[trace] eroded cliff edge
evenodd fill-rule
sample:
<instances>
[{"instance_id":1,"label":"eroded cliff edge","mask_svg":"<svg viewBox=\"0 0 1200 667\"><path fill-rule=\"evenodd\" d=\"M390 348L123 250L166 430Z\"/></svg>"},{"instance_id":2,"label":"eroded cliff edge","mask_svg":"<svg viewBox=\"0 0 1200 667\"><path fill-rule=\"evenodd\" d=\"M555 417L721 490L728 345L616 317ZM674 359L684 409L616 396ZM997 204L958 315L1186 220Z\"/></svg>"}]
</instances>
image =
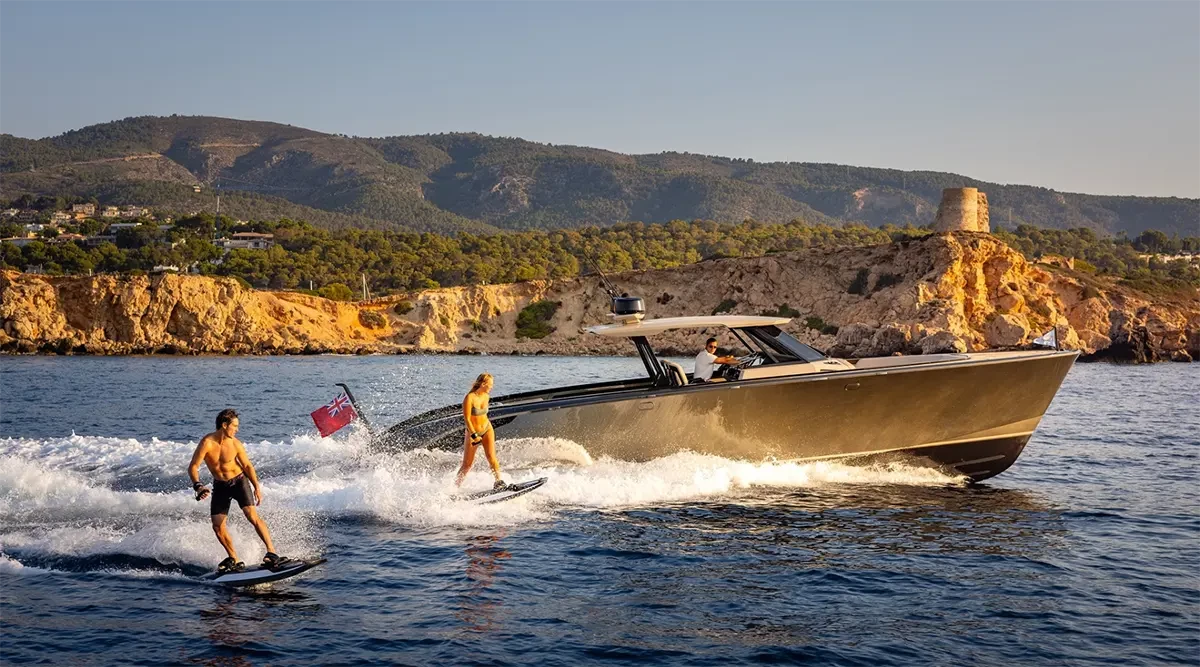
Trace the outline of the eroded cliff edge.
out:
<instances>
[{"instance_id":1,"label":"eroded cliff edge","mask_svg":"<svg viewBox=\"0 0 1200 667\"><path fill-rule=\"evenodd\" d=\"M820 249L745 259L718 260L669 269L611 275L621 290L645 297L650 317L708 314L718 311L740 314L782 313L794 318L788 329L800 338L841 357L1022 347L1055 325L1063 345L1096 357L1138 361L1189 360L1200 356L1200 301L1194 293L1157 298L1064 268L1029 263L1024 256L987 234L956 232L906 242L867 247ZM607 322L608 301L595 277L428 290L360 304L336 302L296 293L247 290L231 279L173 275L147 277L83 276L52 277L7 272L0 275L0 350L23 353L127 354L132 353L245 353L272 354L461 351L575 354L627 354L628 342L584 334L583 327ZM554 331L542 339L517 338L517 316L523 307L541 299L560 303L548 324ZM655 345L666 352L693 353L707 332L682 332L656 338Z\"/></svg>"}]
</instances>

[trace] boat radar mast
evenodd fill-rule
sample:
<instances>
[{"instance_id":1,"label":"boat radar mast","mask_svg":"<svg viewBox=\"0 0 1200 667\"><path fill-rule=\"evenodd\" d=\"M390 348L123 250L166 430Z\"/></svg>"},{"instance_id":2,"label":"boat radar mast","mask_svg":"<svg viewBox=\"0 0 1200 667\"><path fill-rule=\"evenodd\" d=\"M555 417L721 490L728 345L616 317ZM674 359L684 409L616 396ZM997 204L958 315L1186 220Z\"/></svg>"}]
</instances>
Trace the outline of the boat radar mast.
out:
<instances>
[{"instance_id":1,"label":"boat radar mast","mask_svg":"<svg viewBox=\"0 0 1200 667\"><path fill-rule=\"evenodd\" d=\"M642 297L633 297L625 293L619 295L611 282L599 268L598 264L593 261L591 263L596 272L600 277L602 287L610 298L611 308L610 316L619 324L631 324L641 321L645 314L645 306Z\"/></svg>"},{"instance_id":2,"label":"boat radar mast","mask_svg":"<svg viewBox=\"0 0 1200 667\"><path fill-rule=\"evenodd\" d=\"M610 315L617 323L624 324L632 324L640 321L644 318L645 312L644 300L640 297L633 297L626 295L611 297L611 311Z\"/></svg>"}]
</instances>

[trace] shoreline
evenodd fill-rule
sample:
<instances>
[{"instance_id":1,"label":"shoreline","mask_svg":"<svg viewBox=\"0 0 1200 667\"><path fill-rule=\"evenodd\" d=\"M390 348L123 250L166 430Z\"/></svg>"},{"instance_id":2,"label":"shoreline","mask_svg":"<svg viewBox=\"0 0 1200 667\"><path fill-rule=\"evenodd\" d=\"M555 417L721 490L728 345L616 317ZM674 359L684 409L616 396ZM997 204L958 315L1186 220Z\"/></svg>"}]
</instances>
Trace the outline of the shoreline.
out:
<instances>
[{"instance_id":1,"label":"shoreline","mask_svg":"<svg viewBox=\"0 0 1200 667\"><path fill-rule=\"evenodd\" d=\"M516 350L503 352L461 349L455 350L353 351L289 352L175 352L139 351L104 353L43 351L23 352L0 350L0 357L25 358L64 357L95 358L117 358L130 357L153 358L230 358L297 357L400 357L481 356L591 358L637 358L637 353L588 352L566 353L541 351L525 352ZM1184 364L1193 362L1160 358L1146 361L1129 358L1118 358L1101 351L1093 354L1082 354L1076 359L1077 363L1096 364L1104 363L1121 366L1138 366L1179 363ZM690 358L694 355L680 353L676 350L666 350L656 355L663 358ZM1032 351L1039 348L1017 348L980 350L975 352ZM921 357L916 355L893 355Z\"/></svg>"},{"instance_id":2,"label":"shoreline","mask_svg":"<svg viewBox=\"0 0 1200 667\"><path fill-rule=\"evenodd\" d=\"M624 291L646 298L649 319L695 315L767 315L790 320L780 327L800 341L837 358L1029 349L1033 339L1054 328L1062 348L1082 351L1084 358L1145 362L1200 359L1200 299L1148 294L1068 268L1034 263L996 238L983 233L955 232L891 244L798 251L750 258L711 260L668 269L633 271L609 276ZM0 273L0 353L46 355L264 356L454 354L633 356L626 343L588 334L587 327L610 321L608 297L595 276L423 290L364 302L335 301L295 292L248 290L233 279L169 274L123 278L112 276L48 276L7 271ZM654 347L663 355L691 356L710 332L682 329L656 337ZM734 338L714 331L726 350L739 346Z\"/></svg>"}]
</instances>

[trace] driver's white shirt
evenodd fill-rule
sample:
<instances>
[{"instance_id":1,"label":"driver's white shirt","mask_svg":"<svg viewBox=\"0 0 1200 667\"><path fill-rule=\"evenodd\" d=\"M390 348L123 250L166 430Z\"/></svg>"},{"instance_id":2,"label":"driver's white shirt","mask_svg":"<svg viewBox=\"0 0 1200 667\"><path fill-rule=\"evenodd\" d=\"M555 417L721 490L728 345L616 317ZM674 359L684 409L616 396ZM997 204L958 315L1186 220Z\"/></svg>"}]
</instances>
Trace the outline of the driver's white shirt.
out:
<instances>
[{"instance_id":1,"label":"driver's white shirt","mask_svg":"<svg viewBox=\"0 0 1200 667\"><path fill-rule=\"evenodd\" d=\"M701 350L695 357L694 378L699 380L708 381L712 379L716 364L717 356L705 350Z\"/></svg>"}]
</instances>

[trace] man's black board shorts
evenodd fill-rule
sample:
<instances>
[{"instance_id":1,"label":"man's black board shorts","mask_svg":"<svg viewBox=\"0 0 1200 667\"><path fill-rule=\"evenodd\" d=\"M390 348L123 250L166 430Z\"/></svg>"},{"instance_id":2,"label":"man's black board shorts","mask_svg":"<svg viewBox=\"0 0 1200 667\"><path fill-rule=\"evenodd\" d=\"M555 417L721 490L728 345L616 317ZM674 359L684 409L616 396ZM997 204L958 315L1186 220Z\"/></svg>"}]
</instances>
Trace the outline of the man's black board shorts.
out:
<instances>
[{"instance_id":1,"label":"man's black board shorts","mask_svg":"<svg viewBox=\"0 0 1200 667\"><path fill-rule=\"evenodd\" d=\"M248 478L244 474L240 474L229 481L214 480L210 514L214 516L227 514L231 505L231 501L236 500L241 508L254 505L253 488Z\"/></svg>"}]
</instances>

